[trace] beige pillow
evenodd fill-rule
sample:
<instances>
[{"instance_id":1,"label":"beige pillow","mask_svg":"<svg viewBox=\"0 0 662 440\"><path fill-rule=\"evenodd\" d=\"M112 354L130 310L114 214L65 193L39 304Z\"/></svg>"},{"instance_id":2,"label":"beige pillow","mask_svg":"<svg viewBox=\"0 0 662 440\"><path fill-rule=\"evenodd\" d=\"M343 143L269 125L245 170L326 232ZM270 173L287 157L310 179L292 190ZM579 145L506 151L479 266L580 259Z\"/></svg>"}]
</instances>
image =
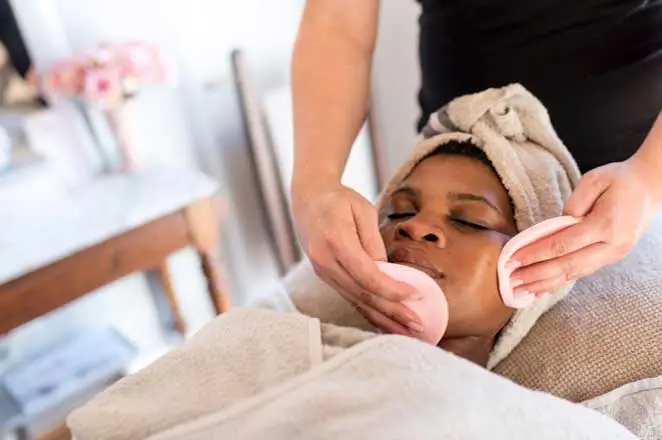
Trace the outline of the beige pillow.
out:
<instances>
[{"instance_id":1,"label":"beige pillow","mask_svg":"<svg viewBox=\"0 0 662 440\"><path fill-rule=\"evenodd\" d=\"M529 334L494 371L524 386L552 393L575 402L584 401L606 393L631 382L662 375L662 215L658 217L635 249L624 261L579 281L567 297L541 317Z\"/></svg>"}]
</instances>

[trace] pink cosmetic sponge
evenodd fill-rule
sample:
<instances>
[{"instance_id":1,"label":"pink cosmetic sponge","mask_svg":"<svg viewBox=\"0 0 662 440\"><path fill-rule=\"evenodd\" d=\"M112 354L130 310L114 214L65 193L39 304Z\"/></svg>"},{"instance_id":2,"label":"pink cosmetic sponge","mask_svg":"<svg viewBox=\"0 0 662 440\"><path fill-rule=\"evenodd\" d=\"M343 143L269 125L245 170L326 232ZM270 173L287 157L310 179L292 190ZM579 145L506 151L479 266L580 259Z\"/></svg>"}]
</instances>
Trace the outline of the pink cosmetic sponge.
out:
<instances>
[{"instance_id":1,"label":"pink cosmetic sponge","mask_svg":"<svg viewBox=\"0 0 662 440\"><path fill-rule=\"evenodd\" d=\"M514 295L510 279L511 274L515 269L507 270L506 265L512 255L522 248L538 240L542 239L573 225L577 224L580 220L574 217L566 216L560 216L543 221L521 232L514 237L504 246L498 260L497 267L499 287L500 294L505 305L509 307L518 309L527 307L535 301L535 294L525 292Z\"/></svg>"},{"instance_id":2,"label":"pink cosmetic sponge","mask_svg":"<svg viewBox=\"0 0 662 440\"><path fill-rule=\"evenodd\" d=\"M446 331L449 317L447 301L442 290L432 277L421 271L405 265L382 262L376 262L380 270L395 279L410 285L416 289L420 298L403 301L405 305L420 317L422 323L423 331L416 335L417 339L437 345Z\"/></svg>"}]
</instances>

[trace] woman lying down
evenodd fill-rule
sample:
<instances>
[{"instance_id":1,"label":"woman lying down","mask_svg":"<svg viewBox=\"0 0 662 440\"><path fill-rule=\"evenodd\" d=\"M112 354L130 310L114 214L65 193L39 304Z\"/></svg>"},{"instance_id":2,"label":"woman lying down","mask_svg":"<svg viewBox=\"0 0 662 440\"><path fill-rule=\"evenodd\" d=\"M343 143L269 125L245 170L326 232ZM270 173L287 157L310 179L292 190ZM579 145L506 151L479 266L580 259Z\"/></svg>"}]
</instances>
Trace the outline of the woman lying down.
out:
<instances>
[{"instance_id":1,"label":"woman lying down","mask_svg":"<svg viewBox=\"0 0 662 440\"><path fill-rule=\"evenodd\" d=\"M431 117L423 132L424 139L387 184L378 201L380 230L389 262L415 267L431 276L442 289L448 303L449 324L438 346L459 356L491 369L519 343L540 316L570 290L572 282L562 289L539 298L530 307L517 311L505 305L500 294L497 273L497 262L505 244L518 233L546 220L560 216L564 205L581 176L573 158L554 132L544 107L530 94L517 84L455 99ZM304 283L312 269L306 266L290 274L284 283L290 285L290 297L299 311L326 321L373 330L366 322L331 291L323 299L319 289ZM377 322L384 317L373 315L372 320ZM403 328L402 334L416 334ZM287 304L288 298L280 297L282 303Z\"/></svg>"},{"instance_id":2,"label":"woman lying down","mask_svg":"<svg viewBox=\"0 0 662 440\"><path fill-rule=\"evenodd\" d=\"M564 296L570 286L536 299L530 306L517 310L505 306L498 289L497 260L505 243L519 232L559 214L580 175L573 160L554 132L544 107L520 85L513 85L458 98L432 116L414 153L391 180L379 199L380 225L390 262L416 267L431 276L443 290L448 306L448 325L438 346L407 336L378 334L349 304L315 277L309 265L302 265L287 277L288 292L273 294L256 308L236 309L215 319L184 345L137 374L125 378L70 415L69 425L77 439L192 439L215 438L258 439L480 439L630 439L635 437L615 422L587 408L519 386L489 371L509 354L545 311Z\"/></svg>"}]
</instances>

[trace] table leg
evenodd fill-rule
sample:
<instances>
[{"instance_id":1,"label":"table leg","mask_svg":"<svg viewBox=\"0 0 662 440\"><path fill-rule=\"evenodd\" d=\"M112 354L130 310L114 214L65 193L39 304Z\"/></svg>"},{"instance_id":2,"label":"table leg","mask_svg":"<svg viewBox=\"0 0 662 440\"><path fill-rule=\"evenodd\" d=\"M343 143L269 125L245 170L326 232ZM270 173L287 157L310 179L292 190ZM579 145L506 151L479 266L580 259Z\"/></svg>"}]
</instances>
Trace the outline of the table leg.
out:
<instances>
[{"instance_id":1,"label":"table leg","mask_svg":"<svg viewBox=\"0 0 662 440\"><path fill-rule=\"evenodd\" d=\"M172 318L174 327L177 332L183 336L186 336L186 324L182 314L172 281L171 275L166 260L159 267L147 271L147 278L151 290L156 291L155 293L162 294L166 297Z\"/></svg>"},{"instance_id":2,"label":"table leg","mask_svg":"<svg viewBox=\"0 0 662 440\"><path fill-rule=\"evenodd\" d=\"M216 314L220 314L226 311L230 308L230 302L221 286L223 285L222 274L218 260L214 253L199 249L198 252L201 260L202 270L207 282L207 286L209 294L211 300Z\"/></svg>"},{"instance_id":3,"label":"table leg","mask_svg":"<svg viewBox=\"0 0 662 440\"><path fill-rule=\"evenodd\" d=\"M230 309L230 301L226 291L221 268L218 257L219 253L218 249L220 237L220 230L222 219L222 210L220 200L214 196L200 201L188 207L185 212L192 241L201 259L202 270L207 282L208 293L216 314L222 313Z\"/></svg>"}]
</instances>

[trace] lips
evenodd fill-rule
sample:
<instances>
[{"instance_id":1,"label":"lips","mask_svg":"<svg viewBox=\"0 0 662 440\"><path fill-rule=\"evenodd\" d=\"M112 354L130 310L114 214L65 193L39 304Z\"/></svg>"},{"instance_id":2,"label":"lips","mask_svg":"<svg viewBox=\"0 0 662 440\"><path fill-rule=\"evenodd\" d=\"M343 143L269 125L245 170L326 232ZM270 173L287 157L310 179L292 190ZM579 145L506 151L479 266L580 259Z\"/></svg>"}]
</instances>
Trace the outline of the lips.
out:
<instances>
[{"instance_id":1,"label":"lips","mask_svg":"<svg viewBox=\"0 0 662 440\"><path fill-rule=\"evenodd\" d=\"M390 251L388 254L388 261L392 263L397 263L417 269L425 273L435 279L443 279L444 275L428 257L424 251L408 247L400 247Z\"/></svg>"}]
</instances>

